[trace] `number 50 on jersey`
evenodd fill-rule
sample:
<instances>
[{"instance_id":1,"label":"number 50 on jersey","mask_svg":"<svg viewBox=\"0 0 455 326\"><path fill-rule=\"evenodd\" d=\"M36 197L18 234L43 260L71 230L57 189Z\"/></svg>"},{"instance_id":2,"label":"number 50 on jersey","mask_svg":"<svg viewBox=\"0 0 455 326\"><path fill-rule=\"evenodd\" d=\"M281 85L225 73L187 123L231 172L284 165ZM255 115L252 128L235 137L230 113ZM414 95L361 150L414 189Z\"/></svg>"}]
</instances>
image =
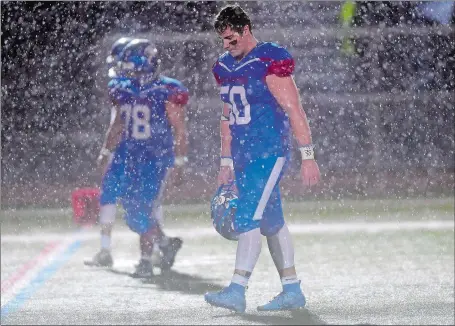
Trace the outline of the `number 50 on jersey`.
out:
<instances>
[{"instance_id":1,"label":"number 50 on jersey","mask_svg":"<svg viewBox=\"0 0 455 326\"><path fill-rule=\"evenodd\" d=\"M230 121L228 122L231 124L243 125L248 124L251 120L251 109L250 105L247 100L246 95L246 91L244 86L223 86L220 88L220 92L223 97L223 99L231 105ZM228 98L224 98L225 95Z\"/></svg>"}]
</instances>

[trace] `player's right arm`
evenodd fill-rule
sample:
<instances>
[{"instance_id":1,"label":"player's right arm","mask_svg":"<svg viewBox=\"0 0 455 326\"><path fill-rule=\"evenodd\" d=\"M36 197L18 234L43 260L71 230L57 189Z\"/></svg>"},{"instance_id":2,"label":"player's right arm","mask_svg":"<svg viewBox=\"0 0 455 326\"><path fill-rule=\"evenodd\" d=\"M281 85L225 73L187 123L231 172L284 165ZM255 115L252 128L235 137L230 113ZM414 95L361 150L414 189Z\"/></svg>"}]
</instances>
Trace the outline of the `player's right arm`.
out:
<instances>
[{"instance_id":1,"label":"player's right arm","mask_svg":"<svg viewBox=\"0 0 455 326\"><path fill-rule=\"evenodd\" d=\"M231 132L229 126L230 106L225 103L223 107L220 123L220 136L221 140L220 163L220 169L217 182L218 186L232 182L234 178L233 167L233 162L231 152L231 143L232 137Z\"/></svg>"},{"instance_id":2,"label":"player's right arm","mask_svg":"<svg viewBox=\"0 0 455 326\"><path fill-rule=\"evenodd\" d=\"M224 103L220 119L220 136L221 140L220 161L220 168L217 180L218 187L223 184L227 184L233 182L234 178L234 174L233 161L231 151L231 143L232 137L230 129L229 124L231 109L230 104ZM220 88L221 86L221 79L218 73L216 72L218 61L212 66L212 72L217 83Z\"/></svg>"},{"instance_id":3,"label":"player's right arm","mask_svg":"<svg viewBox=\"0 0 455 326\"><path fill-rule=\"evenodd\" d=\"M115 116L112 118L104 139L103 145L97 160L97 164L101 171L103 175L106 171L107 167L110 163L112 159L113 152L119 143L120 143L124 126L124 122L121 118L120 110L118 105L114 103L113 111L115 112Z\"/></svg>"}]
</instances>

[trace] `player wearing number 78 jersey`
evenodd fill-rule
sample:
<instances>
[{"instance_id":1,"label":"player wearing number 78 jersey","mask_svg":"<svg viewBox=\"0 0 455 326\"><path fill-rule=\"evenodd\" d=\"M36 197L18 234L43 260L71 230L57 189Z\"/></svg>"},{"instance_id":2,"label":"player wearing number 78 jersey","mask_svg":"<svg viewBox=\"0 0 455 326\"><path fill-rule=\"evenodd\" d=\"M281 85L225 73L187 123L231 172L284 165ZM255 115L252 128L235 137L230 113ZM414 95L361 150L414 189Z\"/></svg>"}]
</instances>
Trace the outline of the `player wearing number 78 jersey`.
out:
<instances>
[{"instance_id":1,"label":"player wearing number 78 jersey","mask_svg":"<svg viewBox=\"0 0 455 326\"><path fill-rule=\"evenodd\" d=\"M115 150L111 163L104 162L108 168L104 178L100 201L101 205L114 204L119 200L125 211L125 221L132 230L140 235L141 259L133 275L139 277L148 277L153 275L151 260L153 245L159 243L162 250L165 257L169 253L172 261L164 261L163 269L171 266L177 249L162 243L163 233L160 226L158 212L155 208L160 199L168 171L175 165L176 169L180 169L186 161L187 143L185 121L185 106L188 100L188 90L177 80L160 75L158 52L155 46L147 39L133 39L123 48L118 66L121 77L114 80L109 84L109 96L117 111L115 119L106 138L104 149L108 152Z\"/></svg>"},{"instance_id":2,"label":"player wearing number 78 jersey","mask_svg":"<svg viewBox=\"0 0 455 326\"><path fill-rule=\"evenodd\" d=\"M290 144L290 130L294 134L302 154L301 177L306 186L315 185L319 180L320 175L318 166L314 159L311 133L292 75L294 71L294 61L290 53L284 48L274 43L257 41L251 32L252 25L249 17L240 6L227 6L220 11L215 20L215 29L222 42L225 51L213 65L213 73L220 88L220 94L223 105L220 127L221 135L221 164L218 180L219 184L229 183L234 177L238 192L237 208L233 222L234 231L239 233L234 273L230 285L221 291L205 294L205 300L211 305L241 312L246 311L245 290L261 251L261 234L267 237L269 250L282 281L283 291L269 303L259 307L258 310L287 310L305 307L305 298L302 292L294 264L294 249L289 232L283 217L279 187L279 183L289 158Z\"/></svg>"}]
</instances>

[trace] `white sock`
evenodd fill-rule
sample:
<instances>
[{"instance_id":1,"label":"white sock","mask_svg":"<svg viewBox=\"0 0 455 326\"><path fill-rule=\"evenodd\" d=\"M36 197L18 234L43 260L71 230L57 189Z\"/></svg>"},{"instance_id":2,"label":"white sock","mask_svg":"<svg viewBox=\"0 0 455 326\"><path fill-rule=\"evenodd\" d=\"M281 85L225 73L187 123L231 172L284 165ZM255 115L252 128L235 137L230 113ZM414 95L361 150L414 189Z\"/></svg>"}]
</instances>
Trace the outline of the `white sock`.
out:
<instances>
[{"instance_id":1,"label":"white sock","mask_svg":"<svg viewBox=\"0 0 455 326\"><path fill-rule=\"evenodd\" d=\"M299 283L299 278L298 280L297 275L292 275L288 276L285 276L281 278L281 282L283 286L287 284Z\"/></svg>"},{"instance_id":2,"label":"white sock","mask_svg":"<svg viewBox=\"0 0 455 326\"><path fill-rule=\"evenodd\" d=\"M108 224L112 224L115 222L116 214L116 204L108 204L100 207L100 223L101 225Z\"/></svg>"},{"instance_id":3,"label":"white sock","mask_svg":"<svg viewBox=\"0 0 455 326\"><path fill-rule=\"evenodd\" d=\"M111 237L105 234L101 234L101 248L107 250L111 251Z\"/></svg>"},{"instance_id":4,"label":"white sock","mask_svg":"<svg viewBox=\"0 0 455 326\"><path fill-rule=\"evenodd\" d=\"M240 285L244 287L246 287L248 285L249 277L248 277L234 273L232 279L231 278L231 283L235 283Z\"/></svg>"},{"instance_id":5,"label":"white sock","mask_svg":"<svg viewBox=\"0 0 455 326\"><path fill-rule=\"evenodd\" d=\"M151 261L150 262L152 261L152 257L147 256L145 255L141 255L141 260Z\"/></svg>"},{"instance_id":6,"label":"white sock","mask_svg":"<svg viewBox=\"0 0 455 326\"><path fill-rule=\"evenodd\" d=\"M154 243L153 248L153 253L156 253L160 251L159 245L158 243Z\"/></svg>"},{"instance_id":7,"label":"white sock","mask_svg":"<svg viewBox=\"0 0 455 326\"><path fill-rule=\"evenodd\" d=\"M168 246L170 242L170 241L169 237L168 237L164 235L163 235L160 240L159 245L159 246L164 247Z\"/></svg>"},{"instance_id":8,"label":"white sock","mask_svg":"<svg viewBox=\"0 0 455 326\"><path fill-rule=\"evenodd\" d=\"M101 225L101 229L110 233L112 228L115 221L116 213L116 204L108 204L100 207L100 218L99 220ZM101 237L101 249L111 250L111 236L102 232Z\"/></svg>"},{"instance_id":9,"label":"white sock","mask_svg":"<svg viewBox=\"0 0 455 326\"><path fill-rule=\"evenodd\" d=\"M260 230L261 229L257 228L241 234L240 234L237 247L236 256L235 269L240 270L246 271L251 273L255 266L260 254L262 245L262 240Z\"/></svg>"},{"instance_id":10,"label":"white sock","mask_svg":"<svg viewBox=\"0 0 455 326\"><path fill-rule=\"evenodd\" d=\"M157 203L154 207L153 206L152 217L155 218L159 225L162 231L163 229L164 219L163 208L161 204L162 203ZM168 246L169 244L169 237L163 234L158 244L162 247Z\"/></svg>"},{"instance_id":11,"label":"white sock","mask_svg":"<svg viewBox=\"0 0 455 326\"><path fill-rule=\"evenodd\" d=\"M271 254L273 260L278 271L294 266L294 248L290 234L286 223L276 234L267 238L268 247Z\"/></svg>"},{"instance_id":12,"label":"white sock","mask_svg":"<svg viewBox=\"0 0 455 326\"><path fill-rule=\"evenodd\" d=\"M157 204L159 205L154 206L152 213L152 215L156 220L162 229L164 222L164 217L163 208L161 204Z\"/></svg>"}]
</instances>

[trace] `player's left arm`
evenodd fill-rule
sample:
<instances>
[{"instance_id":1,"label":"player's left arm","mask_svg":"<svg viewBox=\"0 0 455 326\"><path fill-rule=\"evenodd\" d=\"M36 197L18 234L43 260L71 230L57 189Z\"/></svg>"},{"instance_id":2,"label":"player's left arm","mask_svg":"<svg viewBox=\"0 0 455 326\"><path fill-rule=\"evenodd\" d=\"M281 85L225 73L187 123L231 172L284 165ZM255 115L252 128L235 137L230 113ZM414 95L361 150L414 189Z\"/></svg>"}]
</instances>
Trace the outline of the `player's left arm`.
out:
<instances>
[{"instance_id":1,"label":"player's left arm","mask_svg":"<svg viewBox=\"0 0 455 326\"><path fill-rule=\"evenodd\" d=\"M111 119L110 124L106 133L105 139L102 148L107 150L112 153L120 142L121 138L124 128L124 123L121 117L119 106L115 105L111 110Z\"/></svg>"},{"instance_id":2,"label":"player's left arm","mask_svg":"<svg viewBox=\"0 0 455 326\"><path fill-rule=\"evenodd\" d=\"M172 176L172 182L175 186L179 186L183 183L184 175L183 168L187 161L187 134L185 118L186 112L185 108L185 104L177 102L168 101L166 104L166 111L169 122L173 130L174 138L174 149L175 155L174 166Z\"/></svg>"},{"instance_id":3,"label":"player's left arm","mask_svg":"<svg viewBox=\"0 0 455 326\"><path fill-rule=\"evenodd\" d=\"M166 104L166 113L173 130L175 141L175 145L174 149L176 158L176 165L184 165L180 164L179 160L183 160L186 161L187 152L188 148L187 143L187 134L185 117L186 115L186 109L185 104L168 101Z\"/></svg>"},{"instance_id":4,"label":"player's left arm","mask_svg":"<svg viewBox=\"0 0 455 326\"><path fill-rule=\"evenodd\" d=\"M268 88L279 104L288 115L291 127L302 155L302 161L301 172L304 185L311 186L318 183L320 178L320 174L319 169L314 157L311 132L306 114L302 106L298 90L294 81L292 75L286 76L278 76L274 74L270 74L266 76L266 81Z\"/></svg>"}]
</instances>

